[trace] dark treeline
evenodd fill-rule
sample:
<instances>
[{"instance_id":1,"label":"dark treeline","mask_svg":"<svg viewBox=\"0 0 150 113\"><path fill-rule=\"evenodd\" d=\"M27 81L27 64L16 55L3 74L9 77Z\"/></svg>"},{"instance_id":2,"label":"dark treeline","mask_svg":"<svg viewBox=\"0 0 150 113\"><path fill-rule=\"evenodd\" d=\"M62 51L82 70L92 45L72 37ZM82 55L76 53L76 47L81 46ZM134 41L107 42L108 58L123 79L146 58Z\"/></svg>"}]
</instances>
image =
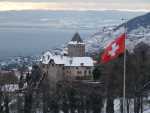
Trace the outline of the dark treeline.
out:
<instances>
[{"instance_id":1,"label":"dark treeline","mask_svg":"<svg viewBox=\"0 0 150 113\"><path fill-rule=\"evenodd\" d=\"M14 94L16 96L10 96L11 94L8 94L2 91L0 86L0 113L59 113L60 111L64 113L115 113L114 104L115 99L120 99L120 113L123 111L122 105L123 85L123 55L107 64L100 64L96 65L93 74L94 82L90 83L89 82L75 81L66 81L64 80L57 83L55 88L52 88L49 82L46 74L43 74L38 65L33 66L33 70L32 70L31 74L27 74L26 78L24 79L22 74L19 81L18 83L20 90ZM127 52L126 71L126 109L127 113L131 113L131 106L133 106L133 113L143 113L144 104L144 100L147 96L146 92L150 89L149 85L150 77L150 58L149 60L150 52L150 47L143 43L137 45L132 53ZM10 107L10 101L14 99L16 100L14 110ZM27 87L25 90L21 90L26 82ZM20 69L21 73L24 69Z\"/></svg>"},{"instance_id":2,"label":"dark treeline","mask_svg":"<svg viewBox=\"0 0 150 113\"><path fill-rule=\"evenodd\" d=\"M130 54L127 50L126 67L126 99L127 107L126 109L127 113L129 113L131 112L129 108L130 108L131 104L130 104L133 99L134 107L134 113L143 113L143 98L147 96L145 92L148 90L149 90L150 82L150 58L149 60L150 52L150 46L149 46L144 43L139 43L135 48L133 52L131 53ZM114 99L119 98L120 98L121 104L120 112L122 113L123 111L122 105L123 85L123 61L124 57L122 54L119 58L107 64L97 66L96 68L98 68L101 73L100 80L105 82L106 94L107 101L107 105L106 109L107 113L114 113L114 111L113 107L114 107L113 103Z\"/></svg>"}]
</instances>

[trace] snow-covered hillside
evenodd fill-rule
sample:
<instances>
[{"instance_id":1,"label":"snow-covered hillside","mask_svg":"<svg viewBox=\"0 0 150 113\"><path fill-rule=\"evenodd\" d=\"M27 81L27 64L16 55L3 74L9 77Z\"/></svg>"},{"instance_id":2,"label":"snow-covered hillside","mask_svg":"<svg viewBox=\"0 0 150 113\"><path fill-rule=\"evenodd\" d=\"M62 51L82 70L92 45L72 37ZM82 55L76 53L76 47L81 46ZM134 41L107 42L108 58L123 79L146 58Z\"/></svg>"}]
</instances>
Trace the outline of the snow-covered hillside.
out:
<instances>
[{"instance_id":1,"label":"snow-covered hillside","mask_svg":"<svg viewBox=\"0 0 150 113\"><path fill-rule=\"evenodd\" d=\"M127 48L131 53L136 45L141 42L143 42L149 45L150 45L150 13L148 13L142 16L137 17L128 21L127 24L127 31L128 36L126 42ZM122 25L115 27L117 26L104 27L102 28L96 33L87 40L85 41L86 43L86 52L90 53L97 52L98 52L106 47L110 42L116 38L122 33L124 32L123 25L122 23Z\"/></svg>"}]
</instances>

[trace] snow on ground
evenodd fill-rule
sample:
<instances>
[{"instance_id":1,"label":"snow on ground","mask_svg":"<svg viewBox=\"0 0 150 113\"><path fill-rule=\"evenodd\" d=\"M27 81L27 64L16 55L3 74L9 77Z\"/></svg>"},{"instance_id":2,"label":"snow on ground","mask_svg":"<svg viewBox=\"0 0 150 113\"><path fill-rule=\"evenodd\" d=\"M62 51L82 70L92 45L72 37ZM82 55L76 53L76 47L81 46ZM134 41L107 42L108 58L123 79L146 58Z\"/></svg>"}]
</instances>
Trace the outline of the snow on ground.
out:
<instances>
[{"instance_id":1,"label":"snow on ground","mask_svg":"<svg viewBox=\"0 0 150 113\"><path fill-rule=\"evenodd\" d=\"M148 104L148 98L149 97L143 99L144 102L142 103L144 104L143 107L143 113L150 113L150 104ZM114 109L115 113L120 113L120 107L121 103L120 102L120 98L118 98L114 100ZM130 113L134 113L134 100L132 99L131 98L129 107ZM104 111L103 113L105 113ZM105 101L105 103L106 103L106 102ZM106 107L106 106L105 105L105 107Z\"/></svg>"},{"instance_id":2,"label":"snow on ground","mask_svg":"<svg viewBox=\"0 0 150 113\"><path fill-rule=\"evenodd\" d=\"M7 92L13 92L19 89L18 86L18 84L9 84L2 86L2 91Z\"/></svg>"},{"instance_id":3,"label":"snow on ground","mask_svg":"<svg viewBox=\"0 0 150 113\"><path fill-rule=\"evenodd\" d=\"M93 52L98 52L106 47L108 47L106 46L116 38L120 35L119 34L123 33L125 30L122 28L119 29L115 31L111 30L116 27L115 26L111 26L111 27L101 29L101 31L99 31L93 35L89 39L85 41L86 45L86 52L92 53ZM140 27L128 33L126 34L128 34L126 42L126 46L129 51L129 52L133 52L134 47L141 42L143 42L149 45L150 45L150 28L148 28Z\"/></svg>"},{"instance_id":4,"label":"snow on ground","mask_svg":"<svg viewBox=\"0 0 150 113\"><path fill-rule=\"evenodd\" d=\"M143 112L144 113L150 113L150 108L148 109Z\"/></svg>"}]
</instances>

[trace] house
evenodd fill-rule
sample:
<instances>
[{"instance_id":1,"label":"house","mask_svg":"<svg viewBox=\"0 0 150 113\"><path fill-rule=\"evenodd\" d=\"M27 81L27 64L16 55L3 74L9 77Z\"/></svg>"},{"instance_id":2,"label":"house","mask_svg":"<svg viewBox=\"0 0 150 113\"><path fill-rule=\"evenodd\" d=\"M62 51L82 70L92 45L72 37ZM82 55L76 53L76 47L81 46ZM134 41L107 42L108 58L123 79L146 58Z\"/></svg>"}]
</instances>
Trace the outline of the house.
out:
<instances>
[{"instance_id":1,"label":"house","mask_svg":"<svg viewBox=\"0 0 150 113\"><path fill-rule=\"evenodd\" d=\"M64 79L85 79L90 78L92 77L92 73L94 65L94 62L92 58L90 57L85 56L85 44L78 33L77 32L69 43L68 41L67 49L66 47L64 51L61 51L64 53L60 55L57 55L49 51L45 52L42 57L41 60L41 68L45 74L46 73L48 76L49 79L50 77L51 82L55 82Z\"/></svg>"}]
</instances>

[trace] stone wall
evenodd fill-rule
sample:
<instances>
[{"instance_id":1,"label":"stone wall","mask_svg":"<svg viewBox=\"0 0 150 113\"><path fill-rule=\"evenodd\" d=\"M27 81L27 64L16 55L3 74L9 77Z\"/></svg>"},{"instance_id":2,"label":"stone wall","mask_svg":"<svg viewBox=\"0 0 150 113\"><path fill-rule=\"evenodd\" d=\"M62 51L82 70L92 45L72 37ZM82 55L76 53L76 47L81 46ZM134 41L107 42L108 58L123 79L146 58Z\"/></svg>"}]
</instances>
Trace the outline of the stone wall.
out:
<instances>
[{"instance_id":1,"label":"stone wall","mask_svg":"<svg viewBox=\"0 0 150 113\"><path fill-rule=\"evenodd\" d=\"M68 47L68 55L71 57L84 57L85 55L85 45L83 44L69 44Z\"/></svg>"},{"instance_id":2,"label":"stone wall","mask_svg":"<svg viewBox=\"0 0 150 113\"><path fill-rule=\"evenodd\" d=\"M73 78L72 77L74 78L79 77L87 77L92 76L93 67L87 67L81 66L79 67L65 67L64 73L65 77Z\"/></svg>"},{"instance_id":3,"label":"stone wall","mask_svg":"<svg viewBox=\"0 0 150 113\"><path fill-rule=\"evenodd\" d=\"M43 72L46 73L48 81L49 81L50 85L50 87L54 87L53 88L55 87L57 82L61 80L63 80L64 76L64 70L63 72L64 68L64 65L49 64L43 64L42 67Z\"/></svg>"},{"instance_id":4,"label":"stone wall","mask_svg":"<svg viewBox=\"0 0 150 113\"><path fill-rule=\"evenodd\" d=\"M63 65L51 64L43 64L42 67L43 72L47 74L47 78L49 82L51 87L53 88L55 87L57 82L65 79L68 80L76 79L78 78L87 79L91 79L92 77L93 67L80 66L74 67L76 66L68 66L68 67Z\"/></svg>"}]
</instances>

